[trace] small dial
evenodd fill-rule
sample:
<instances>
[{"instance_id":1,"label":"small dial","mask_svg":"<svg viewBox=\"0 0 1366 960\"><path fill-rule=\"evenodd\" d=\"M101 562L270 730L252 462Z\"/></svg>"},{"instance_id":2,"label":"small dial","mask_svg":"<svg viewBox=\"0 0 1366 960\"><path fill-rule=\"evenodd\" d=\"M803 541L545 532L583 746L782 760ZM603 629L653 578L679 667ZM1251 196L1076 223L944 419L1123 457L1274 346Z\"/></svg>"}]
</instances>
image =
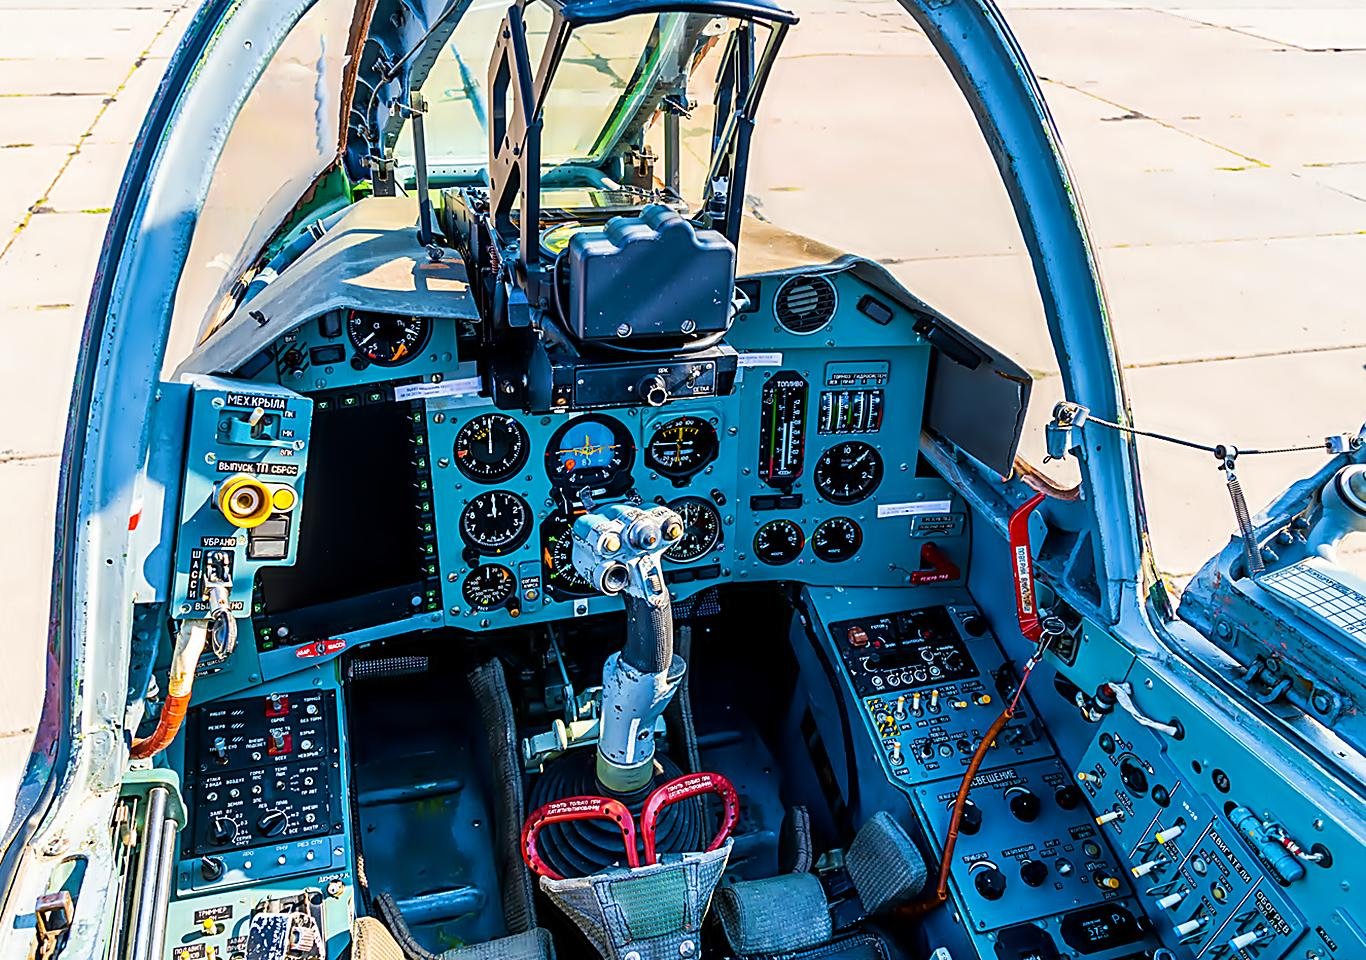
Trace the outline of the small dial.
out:
<instances>
[{"instance_id":1,"label":"small dial","mask_svg":"<svg viewBox=\"0 0 1366 960\"><path fill-rule=\"evenodd\" d=\"M856 521L848 517L837 516L825 520L816 527L812 534L811 541L812 551L816 557L824 561L834 563L845 561L854 556L861 546L863 538L862 529Z\"/></svg>"},{"instance_id":2,"label":"small dial","mask_svg":"<svg viewBox=\"0 0 1366 960\"><path fill-rule=\"evenodd\" d=\"M756 533L753 544L755 555L761 562L771 565L782 565L794 561L800 553L805 543L805 535L797 523L788 519L776 519L764 524Z\"/></svg>"},{"instance_id":3,"label":"small dial","mask_svg":"<svg viewBox=\"0 0 1366 960\"><path fill-rule=\"evenodd\" d=\"M465 601L470 607L481 610L488 610L502 606L512 597L516 588L516 578L509 568L500 564L484 564L471 571L465 578L462 584L462 595Z\"/></svg>"},{"instance_id":4,"label":"small dial","mask_svg":"<svg viewBox=\"0 0 1366 960\"><path fill-rule=\"evenodd\" d=\"M545 455L545 467L552 484L573 490L594 489L613 489L630 483L629 471L635 456L634 441L624 425L612 418L597 413L576 418L561 426L550 439Z\"/></svg>"},{"instance_id":5,"label":"small dial","mask_svg":"<svg viewBox=\"0 0 1366 960\"><path fill-rule=\"evenodd\" d=\"M496 483L508 480L520 470L527 460L530 441L525 429L514 417L499 413L486 413L475 417L463 425L456 434L453 451L456 465L465 476L482 483Z\"/></svg>"},{"instance_id":6,"label":"small dial","mask_svg":"<svg viewBox=\"0 0 1366 960\"><path fill-rule=\"evenodd\" d=\"M423 350L431 336L431 321L427 318L357 311L349 311L347 318L347 334L359 356L371 363L386 367L398 366L411 360Z\"/></svg>"},{"instance_id":7,"label":"small dial","mask_svg":"<svg viewBox=\"0 0 1366 960\"><path fill-rule=\"evenodd\" d=\"M561 511L557 510L546 517L540 528L543 573L547 588L557 597L581 597L595 595L595 591L588 581L577 572L572 561L572 520Z\"/></svg>"},{"instance_id":8,"label":"small dial","mask_svg":"<svg viewBox=\"0 0 1366 960\"><path fill-rule=\"evenodd\" d=\"M883 467L881 456L874 447L864 441L850 440L832 446L823 453L815 465L813 477L818 493L825 499L833 503L847 505L861 502L874 492L882 479Z\"/></svg>"},{"instance_id":9,"label":"small dial","mask_svg":"<svg viewBox=\"0 0 1366 960\"><path fill-rule=\"evenodd\" d=\"M711 501L701 497L687 496L675 500L668 504L682 519L684 527L684 536L665 552L665 558L680 563L692 562L710 553L720 541L722 520L718 511Z\"/></svg>"},{"instance_id":10,"label":"small dial","mask_svg":"<svg viewBox=\"0 0 1366 960\"><path fill-rule=\"evenodd\" d=\"M649 438L644 455L646 464L660 475L677 480L691 476L701 470L716 457L719 447L719 439L715 428L708 420L698 416L687 415L674 418L655 426Z\"/></svg>"},{"instance_id":11,"label":"small dial","mask_svg":"<svg viewBox=\"0 0 1366 960\"><path fill-rule=\"evenodd\" d=\"M503 555L521 546L528 537L531 527L531 508L523 498L512 492L504 490L495 490L478 494L467 503L459 518L460 532L467 545L476 552L487 555Z\"/></svg>"}]
</instances>

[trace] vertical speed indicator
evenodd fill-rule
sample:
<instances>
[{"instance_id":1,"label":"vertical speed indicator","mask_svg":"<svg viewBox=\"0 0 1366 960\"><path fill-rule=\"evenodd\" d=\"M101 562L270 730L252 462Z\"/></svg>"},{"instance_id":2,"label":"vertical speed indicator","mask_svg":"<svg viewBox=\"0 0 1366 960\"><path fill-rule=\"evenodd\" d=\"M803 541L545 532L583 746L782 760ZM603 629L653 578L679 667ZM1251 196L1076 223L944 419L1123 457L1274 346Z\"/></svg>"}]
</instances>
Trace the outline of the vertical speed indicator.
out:
<instances>
[{"instance_id":1,"label":"vertical speed indicator","mask_svg":"<svg viewBox=\"0 0 1366 960\"><path fill-rule=\"evenodd\" d=\"M807 382L797 371L783 370L775 373L762 388L758 472L761 480L770 487L789 488L801 475L804 463L806 419L809 387Z\"/></svg>"}]
</instances>

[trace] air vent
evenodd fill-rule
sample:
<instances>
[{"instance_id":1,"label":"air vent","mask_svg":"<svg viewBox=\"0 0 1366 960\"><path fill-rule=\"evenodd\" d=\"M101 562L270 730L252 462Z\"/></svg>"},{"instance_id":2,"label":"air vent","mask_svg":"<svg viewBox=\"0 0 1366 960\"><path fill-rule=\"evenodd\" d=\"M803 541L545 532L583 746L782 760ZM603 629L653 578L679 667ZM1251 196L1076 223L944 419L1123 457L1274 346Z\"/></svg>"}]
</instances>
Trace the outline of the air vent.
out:
<instances>
[{"instance_id":1,"label":"air vent","mask_svg":"<svg viewBox=\"0 0 1366 960\"><path fill-rule=\"evenodd\" d=\"M790 278L780 288L776 296L774 308L777 322L790 332L799 335L808 335L823 329L833 318L837 304L836 290L830 280L820 275L803 275Z\"/></svg>"}]
</instances>

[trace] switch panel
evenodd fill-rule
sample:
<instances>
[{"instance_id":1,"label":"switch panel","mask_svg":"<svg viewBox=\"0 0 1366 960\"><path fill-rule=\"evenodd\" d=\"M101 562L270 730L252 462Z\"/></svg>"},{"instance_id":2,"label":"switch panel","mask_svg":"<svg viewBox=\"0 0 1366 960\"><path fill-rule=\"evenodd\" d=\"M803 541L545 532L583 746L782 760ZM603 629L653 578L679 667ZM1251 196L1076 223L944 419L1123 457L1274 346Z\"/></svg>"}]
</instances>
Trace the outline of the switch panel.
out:
<instances>
[{"instance_id":1,"label":"switch panel","mask_svg":"<svg viewBox=\"0 0 1366 960\"><path fill-rule=\"evenodd\" d=\"M1124 867L1107 844L1069 774L1058 761L1050 759L978 772L956 844L951 879L975 929L981 931L1103 904L1116 905L1133 891ZM913 795L936 846L946 834L960 779L917 787Z\"/></svg>"},{"instance_id":2,"label":"switch panel","mask_svg":"<svg viewBox=\"0 0 1366 960\"><path fill-rule=\"evenodd\" d=\"M1294 949L1307 927L1254 851L1247 848L1234 825L1184 778L1170 761L1159 737L1120 713L1109 718L1080 763L1075 778L1093 808L1097 824L1119 850L1140 899L1162 939L1180 960L1276 960L1305 955Z\"/></svg>"},{"instance_id":3,"label":"switch panel","mask_svg":"<svg viewBox=\"0 0 1366 960\"><path fill-rule=\"evenodd\" d=\"M284 388L271 385L252 385L249 389L213 378L196 377L189 380L193 389L177 543L172 616L183 619L206 619L224 596L234 618L247 618L255 573L264 566L292 563L296 555L313 401Z\"/></svg>"},{"instance_id":4,"label":"switch panel","mask_svg":"<svg viewBox=\"0 0 1366 960\"><path fill-rule=\"evenodd\" d=\"M304 689L233 701L214 702L192 711L186 755L198 759L187 771L186 798L191 814L181 859L199 858L199 863L188 870L189 887L200 888L341 865L345 845L332 840L344 832L335 692Z\"/></svg>"},{"instance_id":5,"label":"switch panel","mask_svg":"<svg viewBox=\"0 0 1366 960\"><path fill-rule=\"evenodd\" d=\"M960 776L982 735L1001 712L1017 681L1013 670L1009 668L984 619L972 605L951 605L909 610L881 616L844 620L830 625L830 633L877 740L881 743L884 765L895 781L915 785ZM989 765L1048 758L1053 752L1032 709L1022 698L1016 714L987 756Z\"/></svg>"}]
</instances>

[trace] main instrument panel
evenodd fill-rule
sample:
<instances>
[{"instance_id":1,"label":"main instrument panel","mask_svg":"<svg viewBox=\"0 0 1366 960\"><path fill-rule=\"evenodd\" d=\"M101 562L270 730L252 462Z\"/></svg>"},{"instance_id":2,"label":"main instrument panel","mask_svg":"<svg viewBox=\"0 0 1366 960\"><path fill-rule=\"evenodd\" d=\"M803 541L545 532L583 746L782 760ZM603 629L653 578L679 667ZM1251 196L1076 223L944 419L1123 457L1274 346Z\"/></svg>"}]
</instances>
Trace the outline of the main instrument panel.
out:
<instances>
[{"instance_id":1,"label":"main instrument panel","mask_svg":"<svg viewBox=\"0 0 1366 960\"><path fill-rule=\"evenodd\" d=\"M304 393L314 402L311 466L321 489L304 507L297 564L262 573L253 595L253 626L265 676L277 676L302 658L331 657L351 643L437 625L482 629L617 609L620 601L599 595L573 570L570 530L574 517L595 503L625 498L670 505L683 517L686 534L666 555L666 579L677 601L718 582L793 579L815 584L895 586L958 574L951 558L965 550L965 510L941 479L917 475L914 438L920 431L931 347L912 331L910 314L847 271L775 275L745 280L751 306L738 316L726 342L738 352L738 381L730 396L677 398L660 405L534 416L496 408L472 364L460 363L455 321L338 311L304 322L237 372ZM908 570L907 555L923 562Z\"/></svg>"}]
</instances>

